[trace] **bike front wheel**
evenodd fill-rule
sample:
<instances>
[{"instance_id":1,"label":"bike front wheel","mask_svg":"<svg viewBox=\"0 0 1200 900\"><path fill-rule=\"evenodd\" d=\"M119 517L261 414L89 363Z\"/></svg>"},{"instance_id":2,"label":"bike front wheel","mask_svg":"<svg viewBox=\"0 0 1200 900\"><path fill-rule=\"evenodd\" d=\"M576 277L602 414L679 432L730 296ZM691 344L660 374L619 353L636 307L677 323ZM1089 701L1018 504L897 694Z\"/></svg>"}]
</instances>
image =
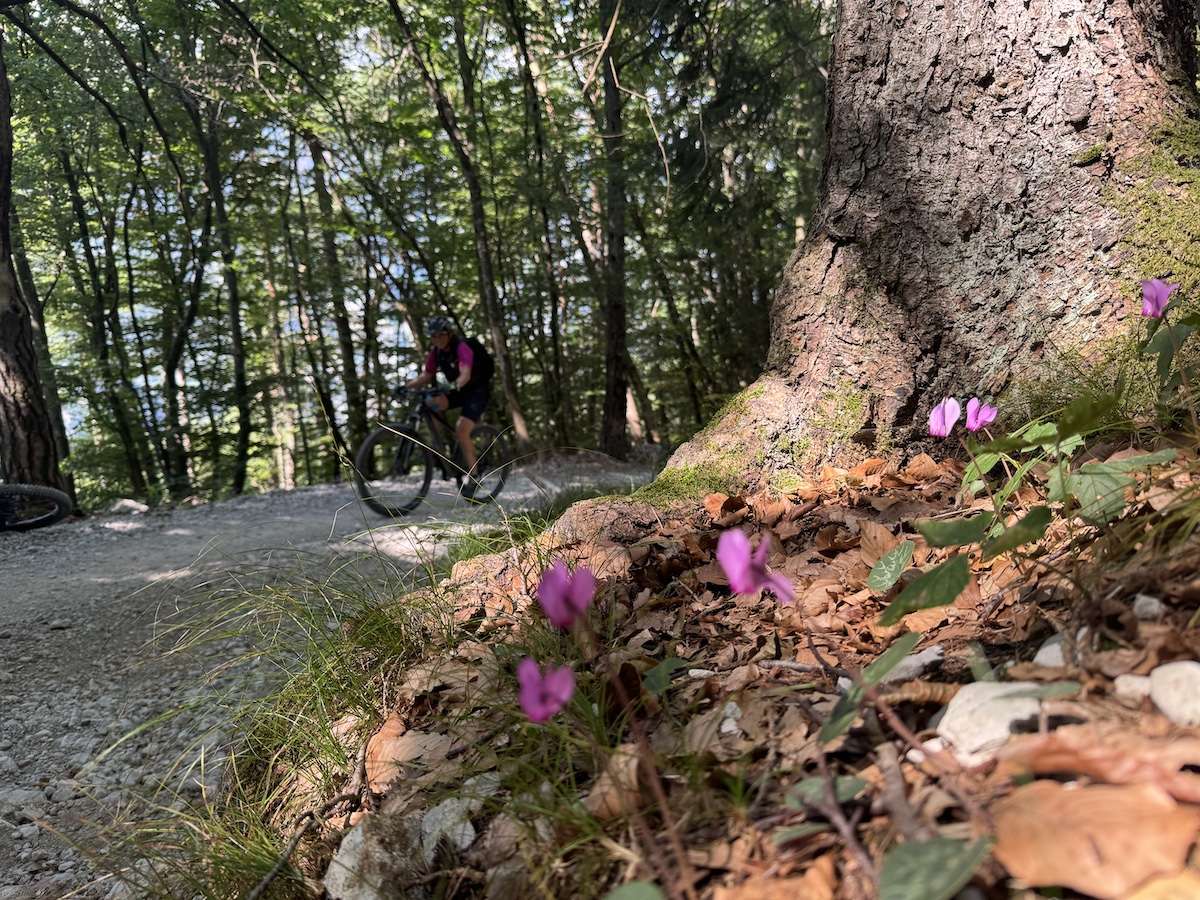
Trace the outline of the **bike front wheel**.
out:
<instances>
[{"instance_id":1,"label":"bike front wheel","mask_svg":"<svg viewBox=\"0 0 1200 900\"><path fill-rule=\"evenodd\" d=\"M51 525L58 522L71 513L73 506L71 498L64 492L45 486L21 484L0 484L0 531L26 531Z\"/></svg>"},{"instance_id":2,"label":"bike front wheel","mask_svg":"<svg viewBox=\"0 0 1200 900\"><path fill-rule=\"evenodd\" d=\"M367 506L381 516L396 518L407 515L419 506L428 493L433 475L434 459L432 451L418 433L408 426L384 424L368 435L356 454L354 475L357 492Z\"/></svg>"},{"instance_id":3,"label":"bike front wheel","mask_svg":"<svg viewBox=\"0 0 1200 900\"><path fill-rule=\"evenodd\" d=\"M504 487L513 466L513 457L507 433L489 425L478 425L471 431L471 438L477 450L477 461L473 476L463 488L463 497L473 503L484 504L494 501Z\"/></svg>"}]
</instances>

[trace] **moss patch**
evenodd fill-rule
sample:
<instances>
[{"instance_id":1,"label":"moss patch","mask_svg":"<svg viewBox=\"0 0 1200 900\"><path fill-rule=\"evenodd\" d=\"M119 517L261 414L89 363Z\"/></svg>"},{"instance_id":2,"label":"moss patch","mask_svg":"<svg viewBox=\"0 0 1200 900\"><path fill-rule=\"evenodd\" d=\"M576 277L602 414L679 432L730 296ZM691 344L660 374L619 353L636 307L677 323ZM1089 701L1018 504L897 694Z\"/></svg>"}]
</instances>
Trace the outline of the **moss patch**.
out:
<instances>
[{"instance_id":1,"label":"moss patch","mask_svg":"<svg viewBox=\"0 0 1200 900\"><path fill-rule=\"evenodd\" d=\"M834 389L822 396L810 421L810 427L826 433L828 444L835 446L846 444L865 425L869 416L869 395L855 387L852 382L843 381Z\"/></svg>"},{"instance_id":2,"label":"moss patch","mask_svg":"<svg viewBox=\"0 0 1200 900\"><path fill-rule=\"evenodd\" d=\"M632 499L646 502L655 506L664 507L695 500L713 492L735 493L741 483L737 469L723 461L707 465L688 465L665 468L652 483L641 488L632 495Z\"/></svg>"},{"instance_id":3,"label":"moss patch","mask_svg":"<svg viewBox=\"0 0 1200 900\"><path fill-rule=\"evenodd\" d=\"M1075 155L1072 159L1073 166L1085 166L1090 165L1099 161L1103 158L1106 148L1106 144L1100 143L1088 148Z\"/></svg>"},{"instance_id":4,"label":"moss patch","mask_svg":"<svg viewBox=\"0 0 1200 900\"><path fill-rule=\"evenodd\" d=\"M1111 203L1127 221L1128 231L1121 247L1130 253L1125 272L1134 280L1157 277L1180 283L1185 297L1194 297L1200 288L1200 123L1190 119L1178 119L1166 125L1153 136L1154 149L1122 164L1120 173L1133 180L1132 188L1113 196Z\"/></svg>"}]
</instances>

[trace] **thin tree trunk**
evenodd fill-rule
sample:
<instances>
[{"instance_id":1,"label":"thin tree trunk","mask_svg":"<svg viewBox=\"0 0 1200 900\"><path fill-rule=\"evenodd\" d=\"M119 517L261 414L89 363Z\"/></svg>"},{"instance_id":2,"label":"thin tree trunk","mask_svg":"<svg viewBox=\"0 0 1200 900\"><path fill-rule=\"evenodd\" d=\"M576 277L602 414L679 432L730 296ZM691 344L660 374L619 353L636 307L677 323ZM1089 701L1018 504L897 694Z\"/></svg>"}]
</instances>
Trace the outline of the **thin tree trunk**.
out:
<instances>
[{"instance_id":1,"label":"thin tree trunk","mask_svg":"<svg viewBox=\"0 0 1200 900\"><path fill-rule=\"evenodd\" d=\"M605 395L601 433L601 450L616 458L623 459L628 455L629 443L626 428L628 378L625 362L627 355L625 278L626 246L626 178L623 142L622 103L613 45L618 43L619 28L615 28L601 58L604 103L605 195L604 221L606 250L604 319L605 323ZM600 0L601 33L606 34L617 11L617 0Z\"/></svg>"},{"instance_id":2,"label":"thin tree trunk","mask_svg":"<svg viewBox=\"0 0 1200 900\"><path fill-rule=\"evenodd\" d=\"M331 193L326 182L325 150L316 135L307 135L306 140L313 166L312 175L321 217L322 247L338 337L342 376L348 408L347 424L350 439L355 447L365 438L367 429L366 405L363 388L356 366L355 341L346 304L344 275L336 244L335 220Z\"/></svg>"},{"instance_id":3,"label":"thin tree trunk","mask_svg":"<svg viewBox=\"0 0 1200 900\"><path fill-rule=\"evenodd\" d=\"M485 203L482 186L473 156L473 149L459 128L455 112L439 82L426 65L410 24L395 0L388 0L395 18L401 29L410 53L417 65L440 122L452 145L468 189L481 301L488 324L496 366L518 445L523 448L529 446L529 432L517 392L494 271L486 219Z\"/></svg>"}]
</instances>

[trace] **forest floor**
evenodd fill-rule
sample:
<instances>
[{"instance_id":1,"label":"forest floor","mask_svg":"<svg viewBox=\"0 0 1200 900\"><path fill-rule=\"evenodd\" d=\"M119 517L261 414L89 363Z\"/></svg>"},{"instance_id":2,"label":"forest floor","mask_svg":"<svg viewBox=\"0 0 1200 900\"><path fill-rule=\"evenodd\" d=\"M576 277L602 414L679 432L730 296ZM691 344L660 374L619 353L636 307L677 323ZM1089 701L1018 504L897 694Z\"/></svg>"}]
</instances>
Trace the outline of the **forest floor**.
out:
<instances>
[{"instance_id":1,"label":"forest floor","mask_svg":"<svg viewBox=\"0 0 1200 900\"><path fill-rule=\"evenodd\" d=\"M626 491L650 478L650 470L580 456L539 463L519 471L509 482L498 506L470 507L436 484L429 500L410 517L392 526L360 507L347 484L273 492L217 503L132 514L99 515L26 535L0 535L0 886L0 899L127 896L125 887L99 875L90 855L103 852L96 836L119 815L131 815L131 803L169 781L173 805L214 788L214 757L223 724L210 699L224 692L253 694L268 678L252 666L209 679L216 664L245 648L243 638L168 654L161 639L164 626L213 602L213 590L240 577L263 578L263 573L308 567L329 572L331 558L389 560L418 579L464 530L501 521L505 515L550 505L562 494L584 490Z\"/></svg>"}]
</instances>

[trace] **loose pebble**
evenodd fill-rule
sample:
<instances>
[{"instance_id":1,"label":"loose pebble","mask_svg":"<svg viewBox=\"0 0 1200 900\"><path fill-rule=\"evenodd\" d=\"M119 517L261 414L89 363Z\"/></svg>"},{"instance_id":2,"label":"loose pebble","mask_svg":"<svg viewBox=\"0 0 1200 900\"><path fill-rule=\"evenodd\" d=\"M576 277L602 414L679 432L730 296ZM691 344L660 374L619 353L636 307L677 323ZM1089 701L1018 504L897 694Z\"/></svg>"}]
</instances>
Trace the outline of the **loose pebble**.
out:
<instances>
[{"instance_id":1,"label":"loose pebble","mask_svg":"<svg viewBox=\"0 0 1200 900\"><path fill-rule=\"evenodd\" d=\"M961 763L970 766L977 765L989 759L992 751L1008 740L1016 723L1036 719L1040 709L1040 701L1032 694L1041 686L1032 682L984 682L964 685L946 707L944 714L936 729L938 735L946 740Z\"/></svg>"},{"instance_id":2,"label":"loose pebble","mask_svg":"<svg viewBox=\"0 0 1200 900\"><path fill-rule=\"evenodd\" d=\"M1200 662L1190 661L1179 661L1159 666L1150 673L1150 697L1160 711L1172 721L1181 725L1200 725Z\"/></svg>"}]
</instances>

